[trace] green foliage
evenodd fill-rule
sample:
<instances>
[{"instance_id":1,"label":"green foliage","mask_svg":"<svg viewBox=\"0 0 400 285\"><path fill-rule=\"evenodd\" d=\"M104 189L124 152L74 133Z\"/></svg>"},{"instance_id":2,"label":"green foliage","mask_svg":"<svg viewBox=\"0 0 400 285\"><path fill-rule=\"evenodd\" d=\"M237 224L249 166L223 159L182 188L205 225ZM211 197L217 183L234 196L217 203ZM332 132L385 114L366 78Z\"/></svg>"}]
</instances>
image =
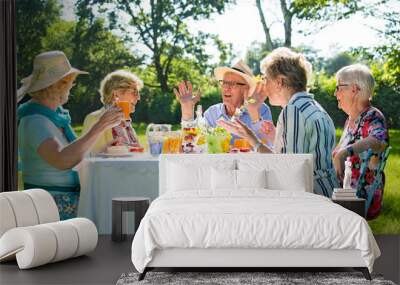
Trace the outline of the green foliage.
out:
<instances>
[{"instance_id":1,"label":"green foliage","mask_svg":"<svg viewBox=\"0 0 400 285\"><path fill-rule=\"evenodd\" d=\"M170 92L172 89L169 83L169 77L172 73L172 66L174 62L182 58L186 58L192 60L194 67L204 72L207 70L210 57L206 52L204 48L210 38L215 40L216 36L207 34L200 32L196 34L189 32L187 21L192 20L207 19L214 13L222 13L229 1L220 0L214 1L209 0L205 1L200 0L170 1L150 1L149 5L143 5L142 1L104 0L78 0L77 5L80 18L94 19L94 14L91 8L98 8L108 16L111 27L117 29L124 35L126 40L133 42L137 42L145 46L147 50L144 55L150 54L151 64L154 68L158 83L163 93ZM222 60L226 57L226 50L223 50ZM125 21L122 19L129 19L129 24ZM216 42L216 44L221 46L222 42Z\"/></svg>"},{"instance_id":2,"label":"green foliage","mask_svg":"<svg viewBox=\"0 0 400 285\"><path fill-rule=\"evenodd\" d=\"M43 51L42 38L46 35L48 27L59 18L61 11L61 7L56 0L18 0L16 3L16 31L17 53L17 75L18 81L31 74L33 60L36 55Z\"/></svg>"},{"instance_id":3,"label":"green foliage","mask_svg":"<svg viewBox=\"0 0 400 285\"><path fill-rule=\"evenodd\" d=\"M291 6L293 11L299 19L312 20L338 20L346 18L358 11L364 8L360 2L356 0L296 0L291 2Z\"/></svg>"},{"instance_id":4,"label":"green foliage","mask_svg":"<svg viewBox=\"0 0 400 285\"><path fill-rule=\"evenodd\" d=\"M374 106L381 110L385 116L389 127L394 128L400 128L400 90L396 90L390 77L385 69L380 65L375 63L371 66L372 70L376 83L374 94L375 94L372 101Z\"/></svg>"},{"instance_id":5,"label":"green foliage","mask_svg":"<svg viewBox=\"0 0 400 285\"><path fill-rule=\"evenodd\" d=\"M353 64L355 62L355 58L350 54L347 52L342 52L327 60L325 64L324 63L324 68L327 74L330 76L334 75L339 69L345 66Z\"/></svg>"},{"instance_id":6,"label":"green foliage","mask_svg":"<svg viewBox=\"0 0 400 285\"><path fill-rule=\"evenodd\" d=\"M336 83L336 79L332 76L330 77L323 72L314 74L314 83L312 88L310 92L315 95L313 96L328 113L333 120L336 127L342 128L344 124L347 117L343 111L338 108L338 103L336 98L334 94Z\"/></svg>"}]
</instances>

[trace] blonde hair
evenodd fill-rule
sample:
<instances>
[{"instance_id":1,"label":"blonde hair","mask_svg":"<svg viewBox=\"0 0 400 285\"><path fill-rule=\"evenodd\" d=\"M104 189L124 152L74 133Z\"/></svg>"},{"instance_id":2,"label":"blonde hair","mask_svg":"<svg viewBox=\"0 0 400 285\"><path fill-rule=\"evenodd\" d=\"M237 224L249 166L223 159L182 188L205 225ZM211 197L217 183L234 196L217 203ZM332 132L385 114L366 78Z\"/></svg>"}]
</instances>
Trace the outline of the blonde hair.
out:
<instances>
[{"instance_id":1,"label":"blonde hair","mask_svg":"<svg viewBox=\"0 0 400 285\"><path fill-rule=\"evenodd\" d=\"M269 54L261 61L260 66L262 73L268 78L274 79L280 75L284 77L283 82L284 86L293 89L297 92L302 91L306 91L308 84L311 80L312 72L312 66L310 62L301 54L293 51L288 48L282 47L274 50Z\"/></svg>"},{"instance_id":2,"label":"blonde hair","mask_svg":"<svg viewBox=\"0 0 400 285\"><path fill-rule=\"evenodd\" d=\"M137 76L133 73L128 71L122 70L117 70L106 75L104 79L101 81L99 93L100 91L101 101L104 105L108 105L112 103L113 91L120 89L136 88L138 91L143 88L143 81Z\"/></svg>"},{"instance_id":3,"label":"blonde hair","mask_svg":"<svg viewBox=\"0 0 400 285\"><path fill-rule=\"evenodd\" d=\"M60 95L65 85L65 83L70 83L68 82L73 81L76 79L77 75L76 73L71 73L62 78L56 82L47 87L37 91L29 93L31 97L37 100L47 100L45 99L53 100L57 100Z\"/></svg>"},{"instance_id":4,"label":"blonde hair","mask_svg":"<svg viewBox=\"0 0 400 285\"><path fill-rule=\"evenodd\" d=\"M360 64L354 64L348 66L342 67L336 74L336 80L339 81L339 79L343 81L343 83L350 84L352 83L357 85L360 89L360 95L366 100L371 100L372 98L375 82L374 78L371 71L366 65Z\"/></svg>"}]
</instances>

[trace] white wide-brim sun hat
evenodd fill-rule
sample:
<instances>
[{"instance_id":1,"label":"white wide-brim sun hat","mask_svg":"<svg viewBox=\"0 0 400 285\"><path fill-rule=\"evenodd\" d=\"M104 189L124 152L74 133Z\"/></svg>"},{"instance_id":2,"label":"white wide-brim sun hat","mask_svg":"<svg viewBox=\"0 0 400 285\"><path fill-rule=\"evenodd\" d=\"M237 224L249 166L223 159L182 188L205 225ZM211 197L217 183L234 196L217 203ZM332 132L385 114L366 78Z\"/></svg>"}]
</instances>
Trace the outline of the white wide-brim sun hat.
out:
<instances>
[{"instance_id":1,"label":"white wide-brim sun hat","mask_svg":"<svg viewBox=\"0 0 400 285\"><path fill-rule=\"evenodd\" d=\"M232 67L218 67L214 69L214 75L217 80L222 80L226 72L233 73L240 75L249 85L250 95L256 86L256 80L250 68L244 61L240 59L239 61L235 63Z\"/></svg>"},{"instance_id":2,"label":"white wide-brim sun hat","mask_svg":"<svg viewBox=\"0 0 400 285\"><path fill-rule=\"evenodd\" d=\"M32 74L25 78L21 80L22 86L18 89L17 96L17 100L18 102L23 98L25 94L41 90L46 88L50 86L66 76L73 74L88 74L88 72L80 70L76 68L72 67L68 59L65 54L61 51L50 51L39 54L35 58L33 64L33 70Z\"/></svg>"}]
</instances>

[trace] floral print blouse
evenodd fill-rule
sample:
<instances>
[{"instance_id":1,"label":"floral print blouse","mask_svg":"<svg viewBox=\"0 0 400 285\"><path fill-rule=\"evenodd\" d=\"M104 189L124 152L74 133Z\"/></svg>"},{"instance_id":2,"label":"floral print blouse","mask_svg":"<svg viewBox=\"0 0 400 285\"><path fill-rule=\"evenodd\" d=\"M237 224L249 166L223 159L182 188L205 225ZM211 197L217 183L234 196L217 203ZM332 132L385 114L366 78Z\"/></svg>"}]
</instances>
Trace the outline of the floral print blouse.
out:
<instances>
[{"instance_id":1,"label":"floral print blouse","mask_svg":"<svg viewBox=\"0 0 400 285\"><path fill-rule=\"evenodd\" d=\"M362 112L354 123L354 127L350 129L349 120L346 121L342 136L338 144L333 153L334 155L341 149L345 148L349 145L351 145L364 138L371 136L386 145L389 143L389 138L387 126L385 119L381 111L374 107L370 106ZM378 152L380 153L373 152L366 170L360 194L362 198L366 198L366 194L365 189L374 182L376 174L376 169L383 158L383 152ZM359 189L361 161L359 154L355 154L351 157L352 167L352 173L351 186L356 189ZM372 204L368 212L368 216L374 215L370 211L372 206L377 211L379 211L382 198L383 184L375 193Z\"/></svg>"}]
</instances>

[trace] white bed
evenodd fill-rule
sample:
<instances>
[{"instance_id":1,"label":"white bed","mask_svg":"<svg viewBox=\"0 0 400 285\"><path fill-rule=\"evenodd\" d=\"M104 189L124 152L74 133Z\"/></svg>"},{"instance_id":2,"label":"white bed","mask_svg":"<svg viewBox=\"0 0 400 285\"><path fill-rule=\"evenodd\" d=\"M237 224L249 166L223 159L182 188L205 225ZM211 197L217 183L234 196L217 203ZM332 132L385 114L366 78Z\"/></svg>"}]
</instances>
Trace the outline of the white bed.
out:
<instances>
[{"instance_id":1,"label":"white bed","mask_svg":"<svg viewBox=\"0 0 400 285\"><path fill-rule=\"evenodd\" d=\"M367 279L372 270L374 261L381 254L367 222L363 218L321 196L312 194L312 155L277 155L241 154L239 155L161 155L160 160L160 197L153 201L134 238L132 246L132 261L137 270L142 273L141 279L149 269L156 267L343 267L361 268Z\"/></svg>"}]
</instances>

